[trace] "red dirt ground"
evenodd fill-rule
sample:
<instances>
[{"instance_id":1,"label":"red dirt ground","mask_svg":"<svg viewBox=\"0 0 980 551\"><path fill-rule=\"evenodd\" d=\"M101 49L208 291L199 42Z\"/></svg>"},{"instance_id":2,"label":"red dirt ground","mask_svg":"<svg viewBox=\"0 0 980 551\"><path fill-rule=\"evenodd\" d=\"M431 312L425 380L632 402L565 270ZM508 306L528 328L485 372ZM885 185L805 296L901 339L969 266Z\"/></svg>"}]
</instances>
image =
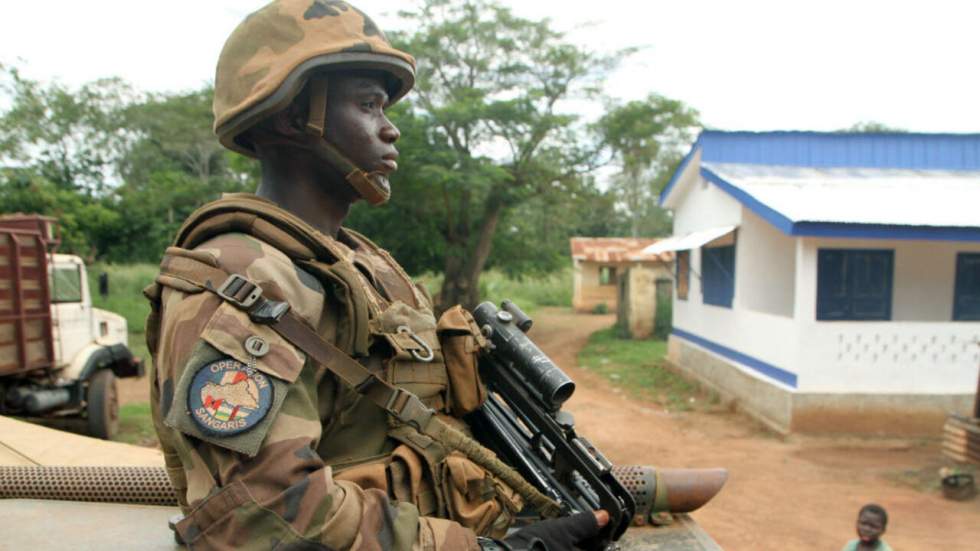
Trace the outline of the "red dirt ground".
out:
<instances>
[{"instance_id":1,"label":"red dirt ground","mask_svg":"<svg viewBox=\"0 0 980 551\"><path fill-rule=\"evenodd\" d=\"M575 415L578 427L614 462L658 465L665 467L726 467L731 478L720 495L692 517L727 551L753 550L838 550L853 537L856 514L863 504L874 501L884 506L890 515L885 539L895 550L980 550L980 497L968 502L949 502L936 492L918 490L897 480L905 472L941 465L938 440L924 440L838 437L777 436L763 430L744 416L732 413L673 413L654 405L629 399L599 376L577 367L576 356L590 333L613 324L613 316L577 315L563 309L548 309L538 313L530 336L578 382L576 393L566 406Z\"/></svg>"},{"instance_id":2,"label":"red dirt ground","mask_svg":"<svg viewBox=\"0 0 980 551\"><path fill-rule=\"evenodd\" d=\"M786 551L838 550L854 536L854 524L859 508L867 502L878 502L888 510L890 519L885 538L894 549L908 551L940 549L947 551L980 551L980 497L968 502L948 502L935 491L922 491L913 486L917 474L942 464L938 440L842 437L778 436L762 429L748 418L736 413L668 412L659 406L627 398L624 393L597 375L577 367L576 356L592 332L612 325L614 316L577 315L566 309L545 309L537 313L531 336L578 383L576 393L566 406L576 417L578 426L613 462L657 465L665 467L726 467L730 473L729 482L716 499L692 516L727 551L781 550ZM145 379L120 381L120 403L148 401L148 393Z\"/></svg>"}]
</instances>

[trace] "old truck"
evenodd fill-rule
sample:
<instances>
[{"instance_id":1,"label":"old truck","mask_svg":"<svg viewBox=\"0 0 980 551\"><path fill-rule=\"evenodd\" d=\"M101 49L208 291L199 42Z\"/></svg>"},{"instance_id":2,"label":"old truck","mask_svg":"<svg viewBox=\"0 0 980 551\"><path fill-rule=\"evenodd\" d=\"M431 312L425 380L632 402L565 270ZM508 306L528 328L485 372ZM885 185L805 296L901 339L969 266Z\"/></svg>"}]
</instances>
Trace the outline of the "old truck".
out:
<instances>
[{"instance_id":1,"label":"old truck","mask_svg":"<svg viewBox=\"0 0 980 551\"><path fill-rule=\"evenodd\" d=\"M143 363L128 349L126 320L121 316L93 307L84 262L78 256L55 253L59 241L56 220L50 217L17 214L0 216L0 414L30 419L82 419L87 434L108 440L118 428L117 378L143 375Z\"/></svg>"}]
</instances>

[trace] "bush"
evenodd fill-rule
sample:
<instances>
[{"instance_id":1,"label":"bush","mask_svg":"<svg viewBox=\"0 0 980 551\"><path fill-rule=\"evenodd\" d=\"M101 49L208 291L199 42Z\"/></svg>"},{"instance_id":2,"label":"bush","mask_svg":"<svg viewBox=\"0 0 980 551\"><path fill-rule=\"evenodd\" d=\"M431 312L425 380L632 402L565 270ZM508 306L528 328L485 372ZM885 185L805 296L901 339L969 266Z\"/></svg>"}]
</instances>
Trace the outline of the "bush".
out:
<instances>
[{"instance_id":1,"label":"bush","mask_svg":"<svg viewBox=\"0 0 980 551\"><path fill-rule=\"evenodd\" d=\"M594 314L600 315L609 313L609 309L607 304L603 302L604 303L600 303L593 307L592 312Z\"/></svg>"}]
</instances>

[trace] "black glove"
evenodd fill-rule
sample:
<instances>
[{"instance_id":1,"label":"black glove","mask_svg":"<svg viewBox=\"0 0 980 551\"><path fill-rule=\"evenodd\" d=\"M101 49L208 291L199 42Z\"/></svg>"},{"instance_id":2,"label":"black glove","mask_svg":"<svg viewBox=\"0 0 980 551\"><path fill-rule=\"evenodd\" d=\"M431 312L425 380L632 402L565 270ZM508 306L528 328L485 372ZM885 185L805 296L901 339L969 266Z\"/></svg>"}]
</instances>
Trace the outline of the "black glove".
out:
<instances>
[{"instance_id":1,"label":"black glove","mask_svg":"<svg viewBox=\"0 0 980 551\"><path fill-rule=\"evenodd\" d=\"M594 512L584 512L565 517L540 521L521 529L507 537L501 542L495 542L491 540L480 540L481 548L488 551L493 550L528 551L571 551L582 542L599 534L599 527Z\"/></svg>"}]
</instances>

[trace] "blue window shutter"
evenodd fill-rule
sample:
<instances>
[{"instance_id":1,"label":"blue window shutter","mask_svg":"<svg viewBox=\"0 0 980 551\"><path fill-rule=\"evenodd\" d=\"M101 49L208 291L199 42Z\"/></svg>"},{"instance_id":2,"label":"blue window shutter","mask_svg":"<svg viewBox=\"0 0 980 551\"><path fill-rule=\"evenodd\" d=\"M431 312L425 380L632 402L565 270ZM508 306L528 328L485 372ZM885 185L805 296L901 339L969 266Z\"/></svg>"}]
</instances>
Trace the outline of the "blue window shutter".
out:
<instances>
[{"instance_id":1,"label":"blue window shutter","mask_svg":"<svg viewBox=\"0 0 980 551\"><path fill-rule=\"evenodd\" d=\"M705 247L701 248L702 258L702 281L703 303L726 307L732 307L734 292L735 262L735 245L718 247Z\"/></svg>"},{"instance_id":2,"label":"blue window shutter","mask_svg":"<svg viewBox=\"0 0 980 551\"><path fill-rule=\"evenodd\" d=\"M961 253L957 254L953 321L980 321L980 253Z\"/></svg>"},{"instance_id":3,"label":"blue window shutter","mask_svg":"<svg viewBox=\"0 0 980 551\"><path fill-rule=\"evenodd\" d=\"M820 249L818 253L818 284L817 319L846 319L849 313L848 298L849 290L847 268L844 251L836 250L826 250Z\"/></svg>"},{"instance_id":4,"label":"blue window shutter","mask_svg":"<svg viewBox=\"0 0 980 551\"><path fill-rule=\"evenodd\" d=\"M819 249L818 255L817 320L891 320L894 262L894 250Z\"/></svg>"},{"instance_id":5,"label":"blue window shutter","mask_svg":"<svg viewBox=\"0 0 980 551\"><path fill-rule=\"evenodd\" d=\"M893 261L894 255L893 251L858 251L851 256L852 268L852 319L863 320L891 320L891 306Z\"/></svg>"}]
</instances>

